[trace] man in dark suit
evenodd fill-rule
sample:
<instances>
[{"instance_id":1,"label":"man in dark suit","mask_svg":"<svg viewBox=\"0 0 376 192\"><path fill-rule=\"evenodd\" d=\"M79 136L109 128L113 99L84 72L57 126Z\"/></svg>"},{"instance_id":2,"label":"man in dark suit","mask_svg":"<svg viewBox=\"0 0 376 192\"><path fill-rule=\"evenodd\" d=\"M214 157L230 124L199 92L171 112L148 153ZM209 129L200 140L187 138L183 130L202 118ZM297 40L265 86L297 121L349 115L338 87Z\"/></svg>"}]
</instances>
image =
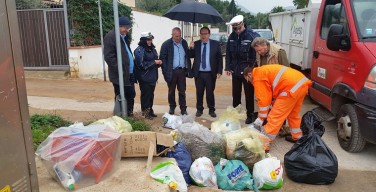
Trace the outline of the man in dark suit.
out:
<instances>
[{"instance_id":1,"label":"man in dark suit","mask_svg":"<svg viewBox=\"0 0 376 192\"><path fill-rule=\"evenodd\" d=\"M220 45L218 41L212 40L209 39L210 35L210 30L207 26L200 29L200 40L190 43L190 57L194 59L192 70L195 81L196 89L196 99L197 97L196 105L197 111L195 116L200 117L203 113L204 108L203 105L203 98L204 92L206 89L206 98L207 106L209 109L209 115L212 117L216 117L215 108L215 102L214 93L216 81L222 75L223 65L223 60Z\"/></svg>"}]
</instances>

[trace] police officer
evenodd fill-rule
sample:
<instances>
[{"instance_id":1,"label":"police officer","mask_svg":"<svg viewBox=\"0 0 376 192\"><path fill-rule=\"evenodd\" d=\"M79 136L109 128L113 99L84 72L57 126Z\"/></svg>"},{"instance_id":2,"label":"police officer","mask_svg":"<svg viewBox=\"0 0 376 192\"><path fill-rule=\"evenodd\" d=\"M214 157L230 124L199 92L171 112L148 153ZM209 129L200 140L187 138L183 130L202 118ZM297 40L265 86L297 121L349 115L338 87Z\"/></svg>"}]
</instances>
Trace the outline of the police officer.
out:
<instances>
[{"instance_id":1,"label":"police officer","mask_svg":"<svg viewBox=\"0 0 376 192\"><path fill-rule=\"evenodd\" d=\"M227 76L232 75L232 85L233 107L237 107L241 102L241 98L242 86L244 87L245 99L246 103L247 115L246 124L251 124L254 120L253 114L254 112L254 89L251 83L246 81L243 77L243 71L246 67L250 66L251 67L255 66L256 60L256 54L255 50L251 45L254 38L259 37L257 33L247 28L243 21L244 17L241 15L237 15L228 22L227 25L231 25L233 31L230 35L228 39L226 54L226 64L225 71Z\"/></svg>"}]
</instances>

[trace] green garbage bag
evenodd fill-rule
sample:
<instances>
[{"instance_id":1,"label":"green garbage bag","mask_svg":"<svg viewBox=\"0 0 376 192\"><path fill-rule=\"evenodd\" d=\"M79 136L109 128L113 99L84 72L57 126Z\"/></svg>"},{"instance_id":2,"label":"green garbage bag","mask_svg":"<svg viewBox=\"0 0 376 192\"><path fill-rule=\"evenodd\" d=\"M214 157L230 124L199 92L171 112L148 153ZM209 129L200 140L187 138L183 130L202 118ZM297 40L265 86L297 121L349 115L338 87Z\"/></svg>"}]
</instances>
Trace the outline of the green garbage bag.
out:
<instances>
[{"instance_id":1,"label":"green garbage bag","mask_svg":"<svg viewBox=\"0 0 376 192\"><path fill-rule=\"evenodd\" d=\"M246 189L251 189L257 191L258 191L258 189L254 187L254 182L253 184L252 176L248 168L242 161L236 160L232 160L222 159L222 157L215 167L215 171L217 176L217 183L219 188L225 190L236 190L240 191Z\"/></svg>"}]
</instances>

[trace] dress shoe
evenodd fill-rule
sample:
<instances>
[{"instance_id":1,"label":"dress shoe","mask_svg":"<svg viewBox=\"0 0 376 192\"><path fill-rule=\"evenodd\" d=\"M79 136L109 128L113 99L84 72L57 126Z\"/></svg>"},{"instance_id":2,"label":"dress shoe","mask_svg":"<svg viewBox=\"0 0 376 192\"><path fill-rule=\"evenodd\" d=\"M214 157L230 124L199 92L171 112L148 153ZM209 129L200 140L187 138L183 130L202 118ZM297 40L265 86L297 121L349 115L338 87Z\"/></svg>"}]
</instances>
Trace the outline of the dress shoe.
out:
<instances>
[{"instance_id":1,"label":"dress shoe","mask_svg":"<svg viewBox=\"0 0 376 192\"><path fill-rule=\"evenodd\" d=\"M176 109L170 109L169 112L170 115L173 115L175 110Z\"/></svg>"},{"instance_id":2,"label":"dress shoe","mask_svg":"<svg viewBox=\"0 0 376 192\"><path fill-rule=\"evenodd\" d=\"M186 110L181 110L181 115L188 115L188 114Z\"/></svg>"},{"instance_id":3,"label":"dress shoe","mask_svg":"<svg viewBox=\"0 0 376 192\"><path fill-rule=\"evenodd\" d=\"M149 115L152 117L156 117L158 116L154 113L153 109L150 109Z\"/></svg>"},{"instance_id":4,"label":"dress shoe","mask_svg":"<svg viewBox=\"0 0 376 192\"><path fill-rule=\"evenodd\" d=\"M295 143L299 140L294 140L291 135L289 135L285 137L285 140L292 143Z\"/></svg>"},{"instance_id":5,"label":"dress shoe","mask_svg":"<svg viewBox=\"0 0 376 192\"><path fill-rule=\"evenodd\" d=\"M210 116L214 118L217 117L216 113L214 111L210 111L209 114Z\"/></svg>"},{"instance_id":6,"label":"dress shoe","mask_svg":"<svg viewBox=\"0 0 376 192\"><path fill-rule=\"evenodd\" d=\"M196 113L196 117L200 117L203 113L202 111L197 111Z\"/></svg>"},{"instance_id":7,"label":"dress shoe","mask_svg":"<svg viewBox=\"0 0 376 192\"><path fill-rule=\"evenodd\" d=\"M133 112L128 112L127 115L129 117L133 117L134 116Z\"/></svg>"}]
</instances>

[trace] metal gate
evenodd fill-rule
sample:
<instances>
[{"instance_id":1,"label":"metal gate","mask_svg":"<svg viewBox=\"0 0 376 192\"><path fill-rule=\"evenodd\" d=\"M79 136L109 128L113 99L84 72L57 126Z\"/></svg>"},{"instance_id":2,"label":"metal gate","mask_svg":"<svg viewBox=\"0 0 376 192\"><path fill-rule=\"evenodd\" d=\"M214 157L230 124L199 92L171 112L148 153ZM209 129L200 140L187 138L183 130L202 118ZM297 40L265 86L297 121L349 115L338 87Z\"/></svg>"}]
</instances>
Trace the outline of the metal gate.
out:
<instances>
[{"instance_id":1,"label":"metal gate","mask_svg":"<svg viewBox=\"0 0 376 192\"><path fill-rule=\"evenodd\" d=\"M65 70L69 68L68 52L66 40L66 34L64 22L64 9L38 9L36 10L18 10L17 13L20 32L21 44L23 56L24 66L25 69L61 70Z\"/></svg>"}]
</instances>

